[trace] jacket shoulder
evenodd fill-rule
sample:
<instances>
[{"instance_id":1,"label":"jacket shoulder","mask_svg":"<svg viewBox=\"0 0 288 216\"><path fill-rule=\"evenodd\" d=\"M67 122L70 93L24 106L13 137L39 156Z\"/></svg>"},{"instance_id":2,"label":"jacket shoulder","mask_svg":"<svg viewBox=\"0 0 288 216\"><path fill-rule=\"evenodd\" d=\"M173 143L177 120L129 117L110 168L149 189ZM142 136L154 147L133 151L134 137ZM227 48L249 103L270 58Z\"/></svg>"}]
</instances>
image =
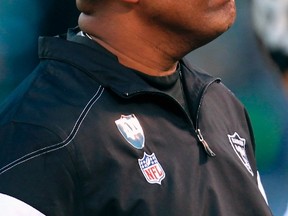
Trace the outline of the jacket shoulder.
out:
<instances>
[{"instance_id":1,"label":"jacket shoulder","mask_svg":"<svg viewBox=\"0 0 288 216\"><path fill-rule=\"evenodd\" d=\"M0 108L0 125L4 125L13 122L35 125L49 130L62 137L66 137L74 123L79 117L84 108L98 91L101 85L80 70L68 64L52 60L48 60L40 63L36 68L11 94L2 104Z\"/></svg>"}]
</instances>

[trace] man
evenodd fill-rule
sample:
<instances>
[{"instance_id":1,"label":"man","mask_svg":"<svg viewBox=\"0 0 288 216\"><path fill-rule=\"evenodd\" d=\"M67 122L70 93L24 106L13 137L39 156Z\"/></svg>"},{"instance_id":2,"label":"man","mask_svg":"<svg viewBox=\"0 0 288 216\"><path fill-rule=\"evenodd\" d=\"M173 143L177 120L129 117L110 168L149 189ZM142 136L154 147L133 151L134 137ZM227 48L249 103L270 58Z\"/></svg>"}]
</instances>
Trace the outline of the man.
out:
<instances>
[{"instance_id":1,"label":"man","mask_svg":"<svg viewBox=\"0 0 288 216\"><path fill-rule=\"evenodd\" d=\"M272 215L261 192L254 155L254 142L250 125L244 108L234 96L216 79L191 67L183 58L186 54L212 40L231 27L235 17L235 3L231 0L182 0L178 1L162 0L157 1L145 0L78 0L77 5L81 12L78 28L70 30L67 35L51 38L41 38L39 55L42 63L35 70L1 107L0 191L10 210L32 207L36 215L98 215L176 216L183 215L219 215L223 216L244 215Z\"/></svg>"}]
</instances>

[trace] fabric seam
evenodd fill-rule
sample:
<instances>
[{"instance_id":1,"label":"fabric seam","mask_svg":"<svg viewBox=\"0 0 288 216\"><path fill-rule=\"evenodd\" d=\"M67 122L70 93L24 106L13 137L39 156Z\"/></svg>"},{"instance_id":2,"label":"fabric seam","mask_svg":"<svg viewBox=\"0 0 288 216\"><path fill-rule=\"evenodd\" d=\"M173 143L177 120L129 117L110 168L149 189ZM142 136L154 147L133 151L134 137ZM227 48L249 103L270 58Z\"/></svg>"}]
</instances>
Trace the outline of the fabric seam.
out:
<instances>
[{"instance_id":1,"label":"fabric seam","mask_svg":"<svg viewBox=\"0 0 288 216\"><path fill-rule=\"evenodd\" d=\"M102 95L104 91L104 87L100 85L97 91L96 92L86 105L79 116L74 125L70 133L67 137L66 139L61 142L42 148L27 154L21 157L6 165L0 169L0 175L4 174L4 173L13 168L21 164L40 156L51 152L56 151L65 147L71 143L77 134L84 120L92 107L99 99Z\"/></svg>"}]
</instances>

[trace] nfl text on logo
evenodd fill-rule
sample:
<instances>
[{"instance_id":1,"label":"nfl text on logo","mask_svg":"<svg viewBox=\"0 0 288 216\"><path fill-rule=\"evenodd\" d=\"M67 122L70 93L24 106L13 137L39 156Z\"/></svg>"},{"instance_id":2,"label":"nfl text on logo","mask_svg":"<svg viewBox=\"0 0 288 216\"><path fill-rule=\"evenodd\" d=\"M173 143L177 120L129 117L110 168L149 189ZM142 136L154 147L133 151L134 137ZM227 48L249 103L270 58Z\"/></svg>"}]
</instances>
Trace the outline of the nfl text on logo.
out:
<instances>
[{"instance_id":1,"label":"nfl text on logo","mask_svg":"<svg viewBox=\"0 0 288 216\"><path fill-rule=\"evenodd\" d=\"M154 184L156 183L161 185L162 180L165 178L165 173L162 167L156 157L154 153L151 155L149 155L144 152L144 156L142 159L138 159L138 162L141 170L146 179L150 184Z\"/></svg>"}]
</instances>

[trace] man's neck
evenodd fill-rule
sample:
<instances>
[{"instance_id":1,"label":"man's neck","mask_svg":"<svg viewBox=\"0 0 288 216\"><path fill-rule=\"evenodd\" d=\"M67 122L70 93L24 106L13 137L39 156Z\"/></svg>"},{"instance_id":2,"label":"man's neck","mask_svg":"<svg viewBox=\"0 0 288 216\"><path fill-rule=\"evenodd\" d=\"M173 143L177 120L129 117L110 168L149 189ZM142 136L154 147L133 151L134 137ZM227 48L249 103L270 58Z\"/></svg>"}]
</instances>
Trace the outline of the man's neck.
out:
<instances>
[{"instance_id":1,"label":"man's neck","mask_svg":"<svg viewBox=\"0 0 288 216\"><path fill-rule=\"evenodd\" d=\"M91 38L105 48L116 56L117 56L119 63L127 67L152 76L166 76L171 74L175 72L177 67L178 61L170 63L162 65L160 62L156 62L155 59L149 62L149 58L144 59L144 55L142 56L141 56L142 52L138 53L141 55L137 56L134 56L130 57L129 53L121 52L122 51L116 49L103 41L93 36L91 36ZM141 62L139 59L137 58L141 58Z\"/></svg>"},{"instance_id":2,"label":"man's neck","mask_svg":"<svg viewBox=\"0 0 288 216\"><path fill-rule=\"evenodd\" d=\"M138 27L137 23L121 22L121 17L116 17L117 21L112 18L108 24L107 21L104 23L94 17L90 17L82 14L79 20L79 25L81 29L89 34L92 38L94 40L102 46L118 57L120 63L125 66L153 76L164 76L175 72L178 62L187 52L177 49L182 46L179 43L171 44L172 39L159 34L159 32L153 32L148 26L145 30L144 26Z\"/></svg>"}]
</instances>

